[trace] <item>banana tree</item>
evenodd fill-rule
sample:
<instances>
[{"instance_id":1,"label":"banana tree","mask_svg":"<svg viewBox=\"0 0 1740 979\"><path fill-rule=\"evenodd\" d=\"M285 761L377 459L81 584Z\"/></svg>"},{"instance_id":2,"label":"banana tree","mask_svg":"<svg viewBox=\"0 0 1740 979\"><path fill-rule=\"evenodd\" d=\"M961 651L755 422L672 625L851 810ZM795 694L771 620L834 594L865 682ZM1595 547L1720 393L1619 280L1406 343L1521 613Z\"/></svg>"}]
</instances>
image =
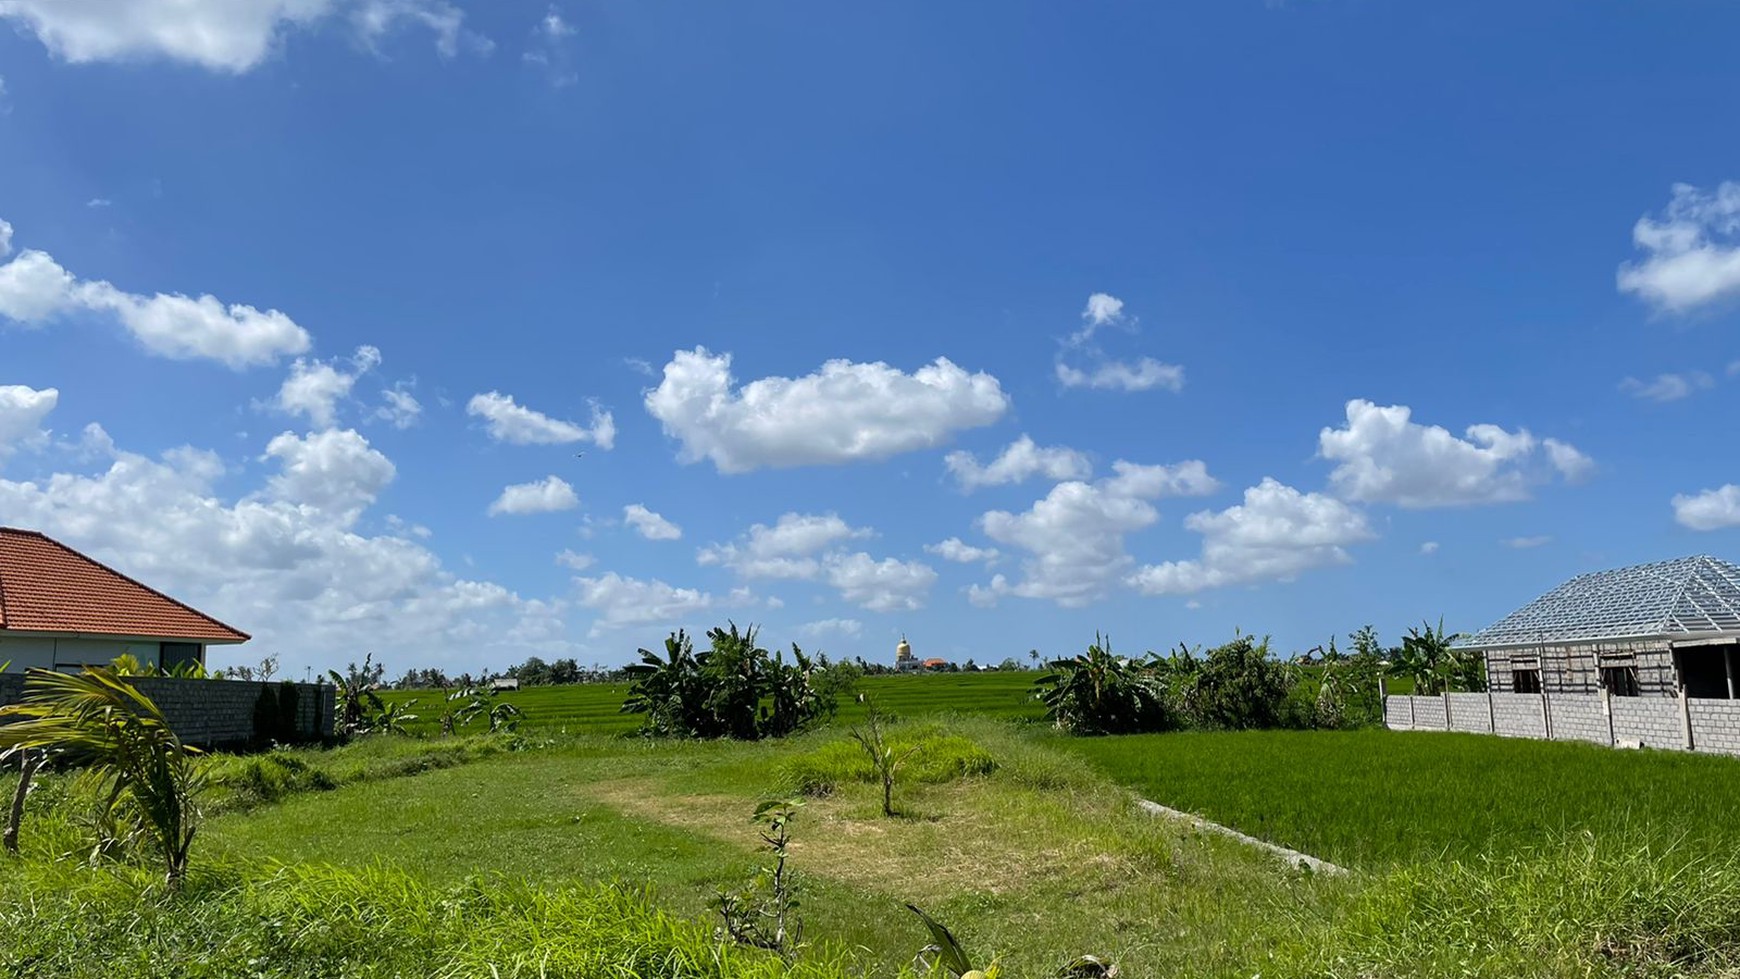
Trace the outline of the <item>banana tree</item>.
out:
<instances>
[{"instance_id":1,"label":"banana tree","mask_svg":"<svg viewBox=\"0 0 1740 979\"><path fill-rule=\"evenodd\" d=\"M1048 716L1058 728L1084 734L1125 733L1157 729L1165 724L1166 700L1163 683L1147 665L1113 654L1109 640L1096 632L1096 641L1082 654L1048 663L1049 671L1034 680L1035 695L1045 704Z\"/></svg>"}]
</instances>

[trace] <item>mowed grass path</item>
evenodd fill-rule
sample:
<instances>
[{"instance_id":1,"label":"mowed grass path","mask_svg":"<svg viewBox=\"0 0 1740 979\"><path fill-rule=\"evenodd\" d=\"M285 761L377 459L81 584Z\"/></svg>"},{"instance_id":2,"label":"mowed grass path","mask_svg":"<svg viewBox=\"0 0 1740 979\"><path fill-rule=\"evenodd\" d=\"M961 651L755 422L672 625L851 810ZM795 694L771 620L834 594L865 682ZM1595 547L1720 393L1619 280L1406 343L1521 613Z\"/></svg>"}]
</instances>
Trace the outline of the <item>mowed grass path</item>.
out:
<instances>
[{"instance_id":1,"label":"mowed grass path","mask_svg":"<svg viewBox=\"0 0 1740 979\"><path fill-rule=\"evenodd\" d=\"M904 717L958 714L1013 720L1040 720L1043 716L1042 707L1030 694L1036 671L1012 671L867 677L859 682L858 692L872 698L883 709ZM532 687L500 694L500 700L517 705L524 713L519 729L525 733L564 731L577 734L625 734L639 729L641 716L621 713L620 708L627 695L628 684L576 684ZM417 700L412 710L419 718L408 727L415 733L435 733L444 704L441 690L385 691L382 699L397 702ZM863 707L854 702L841 703L837 722L849 724L863 717Z\"/></svg>"},{"instance_id":2,"label":"mowed grass path","mask_svg":"<svg viewBox=\"0 0 1740 979\"><path fill-rule=\"evenodd\" d=\"M1620 751L1588 745L1455 734L1366 730L1350 732L1286 732L1184 733L1103 738L1047 737L1143 796L1344 865L1371 870L1406 862L1500 856L1586 832L1659 850L1676 844L1700 851L1732 852L1740 841L1740 760L1672 752Z\"/></svg>"}]
</instances>

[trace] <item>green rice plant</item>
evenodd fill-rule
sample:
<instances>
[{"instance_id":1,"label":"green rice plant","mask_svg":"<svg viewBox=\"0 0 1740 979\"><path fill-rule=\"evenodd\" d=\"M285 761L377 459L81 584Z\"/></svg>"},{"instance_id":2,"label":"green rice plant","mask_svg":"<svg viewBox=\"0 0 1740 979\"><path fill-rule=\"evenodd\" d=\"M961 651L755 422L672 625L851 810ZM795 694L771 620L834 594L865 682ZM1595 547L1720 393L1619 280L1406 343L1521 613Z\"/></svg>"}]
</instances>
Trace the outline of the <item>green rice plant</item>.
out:
<instances>
[{"instance_id":1,"label":"green rice plant","mask_svg":"<svg viewBox=\"0 0 1740 979\"><path fill-rule=\"evenodd\" d=\"M183 880L200 813L196 802L205 782L193 761L196 750L183 744L152 700L106 668L88 668L75 676L35 668L27 674L24 701L0 709L0 718L16 721L0 727L0 749L51 751L68 764L82 767L84 780L97 796L99 835L96 852L106 852L123 841L142 836L148 839L164 863L166 881L173 887Z\"/></svg>"}]
</instances>

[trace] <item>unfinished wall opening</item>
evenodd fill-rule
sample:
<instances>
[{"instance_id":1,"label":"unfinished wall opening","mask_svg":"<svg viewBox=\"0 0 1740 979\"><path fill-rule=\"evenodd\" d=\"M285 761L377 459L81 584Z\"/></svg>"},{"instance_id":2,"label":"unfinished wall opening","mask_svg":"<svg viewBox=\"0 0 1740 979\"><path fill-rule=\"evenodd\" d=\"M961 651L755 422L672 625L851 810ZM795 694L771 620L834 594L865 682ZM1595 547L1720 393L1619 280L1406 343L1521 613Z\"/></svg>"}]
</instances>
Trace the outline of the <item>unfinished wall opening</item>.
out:
<instances>
[{"instance_id":1,"label":"unfinished wall opening","mask_svg":"<svg viewBox=\"0 0 1740 979\"><path fill-rule=\"evenodd\" d=\"M1708 699L1736 699L1735 654L1735 643L1725 644L1701 645L1675 649L1674 655L1680 681L1688 697Z\"/></svg>"},{"instance_id":2,"label":"unfinished wall opening","mask_svg":"<svg viewBox=\"0 0 1740 979\"><path fill-rule=\"evenodd\" d=\"M1512 663L1511 675L1511 692L1526 694L1538 694L1542 692L1542 675L1538 661L1529 661L1517 660Z\"/></svg>"},{"instance_id":3,"label":"unfinished wall opening","mask_svg":"<svg viewBox=\"0 0 1740 979\"><path fill-rule=\"evenodd\" d=\"M1639 697L1642 692L1636 661L1628 657L1624 659L1602 659L1600 667L1601 686L1613 696L1626 697Z\"/></svg>"}]
</instances>

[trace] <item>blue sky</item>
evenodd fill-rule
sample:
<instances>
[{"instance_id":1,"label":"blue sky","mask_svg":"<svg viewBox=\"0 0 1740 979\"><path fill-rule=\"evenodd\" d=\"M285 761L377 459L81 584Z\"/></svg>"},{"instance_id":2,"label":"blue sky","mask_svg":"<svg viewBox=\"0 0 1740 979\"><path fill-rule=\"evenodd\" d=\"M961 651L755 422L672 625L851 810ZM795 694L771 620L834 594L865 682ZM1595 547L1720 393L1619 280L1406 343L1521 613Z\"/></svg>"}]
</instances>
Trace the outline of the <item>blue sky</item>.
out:
<instances>
[{"instance_id":1,"label":"blue sky","mask_svg":"<svg viewBox=\"0 0 1740 979\"><path fill-rule=\"evenodd\" d=\"M413 664L495 669L533 654L617 664L676 625L758 621L771 641L887 660L903 630L921 653L983 660L1075 650L1102 629L1125 651L1218 641L1242 627L1301 650L1371 621L1390 637L1424 617L1476 629L1576 572L1695 553L1738 556L1740 471L1729 448L1740 402L1740 135L1726 124L1740 76L1728 49L1740 16L1730 5L1289 3L886 5L839 11L798 4L467 3L425 0L0 0L0 221L0 522L46 530L257 635L230 659L278 652L292 671L377 653L394 673Z\"/></svg>"}]
</instances>

